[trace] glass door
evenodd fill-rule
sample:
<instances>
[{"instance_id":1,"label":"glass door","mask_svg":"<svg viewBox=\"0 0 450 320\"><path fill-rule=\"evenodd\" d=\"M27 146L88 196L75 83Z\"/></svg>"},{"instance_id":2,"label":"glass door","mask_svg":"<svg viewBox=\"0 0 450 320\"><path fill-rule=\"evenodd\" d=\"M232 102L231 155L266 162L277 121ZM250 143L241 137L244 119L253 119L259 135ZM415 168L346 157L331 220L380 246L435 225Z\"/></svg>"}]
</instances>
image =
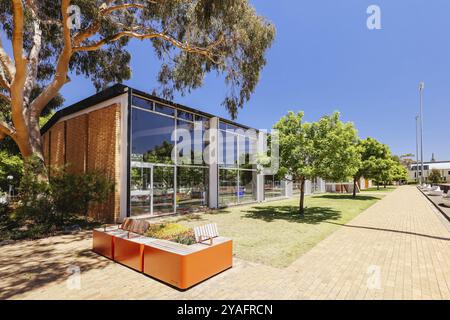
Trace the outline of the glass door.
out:
<instances>
[{"instance_id":1,"label":"glass door","mask_svg":"<svg viewBox=\"0 0 450 320\"><path fill-rule=\"evenodd\" d=\"M153 177L152 181L153 186L152 207L152 215L158 215L174 213L175 188L174 187L174 166L153 166Z\"/></svg>"},{"instance_id":2,"label":"glass door","mask_svg":"<svg viewBox=\"0 0 450 320\"><path fill-rule=\"evenodd\" d=\"M131 181L130 200L131 216L154 215L159 215L171 213L174 213L174 166L161 166L144 163L133 163L131 170Z\"/></svg>"},{"instance_id":3,"label":"glass door","mask_svg":"<svg viewBox=\"0 0 450 320\"><path fill-rule=\"evenodd\" d=\"M151 206L153 193L152 190L152 166L148 166L142 163L133 163L131 170L130 202L131 216L150 215L151 213Z\"/></svg>"}]
</instances>

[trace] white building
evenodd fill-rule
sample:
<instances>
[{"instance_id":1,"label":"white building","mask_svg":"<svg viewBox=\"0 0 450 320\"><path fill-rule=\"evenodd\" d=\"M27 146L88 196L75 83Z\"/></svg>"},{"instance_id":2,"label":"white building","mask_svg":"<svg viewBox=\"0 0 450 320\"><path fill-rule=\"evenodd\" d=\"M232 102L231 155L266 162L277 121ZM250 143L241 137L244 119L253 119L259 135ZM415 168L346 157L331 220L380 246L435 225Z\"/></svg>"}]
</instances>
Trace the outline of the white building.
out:
<instances>
[{"instance_id":1,"label":"white building","mask_svg":"<svg viewBox=\"0 0 450 320\"><path fill-rule=\"evenodd\" d=\"M427 179L432 170L436 169L440 171L441 175L446 182L450 182L450 161L431 161L429 162L424 162L423 165L424 176L426 180ZM417 167L416 163L412 163L408 169L409 176L410 180L416 180L420 177L421 173L421 163L419 163Z\"/></svg>"}]
</instances>

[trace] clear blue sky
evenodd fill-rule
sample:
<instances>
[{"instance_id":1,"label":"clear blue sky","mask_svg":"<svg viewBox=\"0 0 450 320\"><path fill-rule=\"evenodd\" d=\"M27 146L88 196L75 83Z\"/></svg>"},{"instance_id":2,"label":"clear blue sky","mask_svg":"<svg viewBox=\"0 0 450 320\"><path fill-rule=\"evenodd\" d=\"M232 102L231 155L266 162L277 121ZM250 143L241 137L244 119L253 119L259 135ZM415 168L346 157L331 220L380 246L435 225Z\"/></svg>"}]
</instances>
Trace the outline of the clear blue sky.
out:
<instances>
[{"instance_id":1,"label":"clear blue sky","mask_svg":"<svg viewBox=\"0 0 450 320\"><path fill-rule=\"evenodd\" d=\"M251 100L239 114L237 121L258 128L270 128L274 122L289 110L305 110L306 120L314 121L324 114L339 110L345 120L353 121L358 129L361 137L372 136L390 145L395 154L415 153L415 115L418 111L418 84L422 79L426 83L424 100L425 114L425 159L429 160L433 151L439 160L450 160L449 126L450 122L450 0L370 0L310 0L306 1L284 0L271 1L263 0L251 0L260 15L264 15L276 25L277 37L267 56L268 63L263 72L260 83ZM135 41L131 44L133 74L132 79L125 83L145 91L151 91L156 85L155 79L159 64L155 58L148 43ZM183 97L175 97L177 102L225 117L227 113L220 105L226 89L221 79L212 74L206 80L204 87ZM78 101L95 91L90 82L73 76L73 81L62 90L68 104ZM366 9L371 3L381 6L382 30L368 30L366 26Z\"/></svg>"}]
</instances>

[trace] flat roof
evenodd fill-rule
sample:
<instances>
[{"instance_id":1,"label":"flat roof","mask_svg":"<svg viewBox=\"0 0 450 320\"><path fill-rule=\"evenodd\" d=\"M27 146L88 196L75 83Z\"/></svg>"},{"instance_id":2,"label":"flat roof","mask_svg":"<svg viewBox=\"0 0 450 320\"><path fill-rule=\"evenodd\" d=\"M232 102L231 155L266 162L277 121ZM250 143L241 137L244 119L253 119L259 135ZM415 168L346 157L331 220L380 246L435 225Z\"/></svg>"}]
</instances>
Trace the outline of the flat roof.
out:
<instances>
[{"instance_id":1,"label":"flat roof","mask_svg":"<svg viewBox=\"0 0 450 320\"><path fill-rule=\"evenodd\" d=\"M87 98L69 106L63 108L56 112L50 119L41 129L41 135L46 132L62 118L83 110L88 109L100 103L126 93L131 92L134 94L168 105L181 110L198 114L209 118L216 117L221 121L246 129L255 129L248 126L240 124L230 120L216 116L206 112L201 111L201 110L189 107L170 101L128 86L118 83L101 91Z\"/></svg>"}]
</instances>

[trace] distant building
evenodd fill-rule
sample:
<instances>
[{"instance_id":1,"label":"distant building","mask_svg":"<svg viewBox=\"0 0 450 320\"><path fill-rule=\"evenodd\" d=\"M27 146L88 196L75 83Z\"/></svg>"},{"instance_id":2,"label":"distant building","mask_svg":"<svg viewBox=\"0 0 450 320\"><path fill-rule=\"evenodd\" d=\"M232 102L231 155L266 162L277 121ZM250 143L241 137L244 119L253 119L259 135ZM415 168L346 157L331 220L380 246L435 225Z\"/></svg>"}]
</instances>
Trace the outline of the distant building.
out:
<instances>
[{"instance_id":1,"label":"distant building","mask_svg":"<svg viewBox=\"0 0 450 320\"><path fill-rule=\"evenodd\" d=\"M446 182L450 182L450 161L436 161L433 154L432 160L429 162L424 162L423 164L424 178L427 179L432 169L436 169L440 171L441 175ZM421 163L418 164L414 163L409 166L408 171L409 176L410 180L418 180L421 174Z\"/></svg>"}]
</instances>

